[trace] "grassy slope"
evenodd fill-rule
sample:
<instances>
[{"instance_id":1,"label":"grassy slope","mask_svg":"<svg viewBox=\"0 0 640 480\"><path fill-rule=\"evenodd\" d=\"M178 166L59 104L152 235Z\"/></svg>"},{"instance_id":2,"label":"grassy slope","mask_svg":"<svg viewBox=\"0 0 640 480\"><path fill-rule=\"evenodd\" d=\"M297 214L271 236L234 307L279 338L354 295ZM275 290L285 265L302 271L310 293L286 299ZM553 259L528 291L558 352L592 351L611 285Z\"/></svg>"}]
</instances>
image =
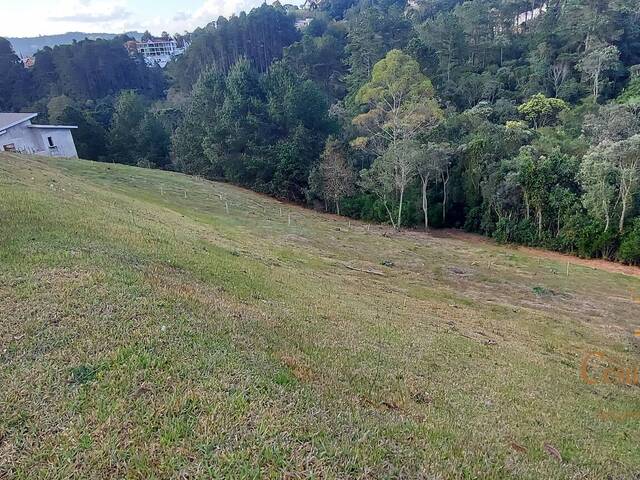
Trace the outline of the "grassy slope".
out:
<instances>
[{"instance_id":1,"label":"grassy slope","mask_svg":"<svg viewBox=\"0 0 640 480\"><path fill-rule=\"evenodd\" d=\"M638 420L606 421L598 418L598 411L640 410L637 387L583 384L578 375L581 358L590 350L605 351L629 365L640 365L639 345L631 334L640 308L630 297L640 294L639 279L575 266L567 278L564 265L498 246L409 234L387 237L381 228L363 226L282 204L236 188L179 175L109 164L0 155L0 478L128 477L133 478L290 477L563 478L624 478L640 471ZM544 449L545 442L556 447L564 459L561 463Z\"/></svg>"}]
</instances>

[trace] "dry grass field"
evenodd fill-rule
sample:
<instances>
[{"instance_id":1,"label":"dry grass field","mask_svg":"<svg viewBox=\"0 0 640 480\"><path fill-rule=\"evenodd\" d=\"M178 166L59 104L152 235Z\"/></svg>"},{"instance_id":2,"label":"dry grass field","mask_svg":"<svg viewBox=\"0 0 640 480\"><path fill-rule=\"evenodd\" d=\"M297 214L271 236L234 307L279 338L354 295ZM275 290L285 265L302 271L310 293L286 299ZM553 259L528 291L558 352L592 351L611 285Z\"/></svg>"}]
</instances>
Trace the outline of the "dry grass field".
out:
<instances>
[{"instance_id":1,"label":"dry grass field","mask_svg":"<svg viewBox=\"0 0 640 480\"><path fill-rule=\"evenodd\" d=\"M640 277L612 272L550 256L440 234L400 233L298 208L228 185L203 181L182 175L111 164L0 154L0 479L119 478L231 478L620 479L640 476L640 390L633 377L640 364Z\"/></svg>"}]
</instances>

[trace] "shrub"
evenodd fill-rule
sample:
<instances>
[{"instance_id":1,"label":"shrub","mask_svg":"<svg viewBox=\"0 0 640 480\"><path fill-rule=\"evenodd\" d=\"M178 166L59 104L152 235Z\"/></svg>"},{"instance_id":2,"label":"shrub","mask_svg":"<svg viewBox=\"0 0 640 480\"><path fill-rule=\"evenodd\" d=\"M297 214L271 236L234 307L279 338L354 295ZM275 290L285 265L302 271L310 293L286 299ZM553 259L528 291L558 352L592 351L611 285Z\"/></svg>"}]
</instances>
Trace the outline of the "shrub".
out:
<instances>
[{"instance_id":1,"label":"shrub","mask_svg":"<svg viewBox=\"0 0 640 480\"><path fill-rule=\"evenodd\" d=\"M506 218L502 218L497 223L494 231L492 235L495 240L499 243L517 243L529 246L537 246L540 242L537 236L537 230L535 224L530 220L511 221Z\"/></svg>"},{"instance_id":2,"label":"shrub","mask_svg":"<svg viewBox=\"0 0 640 480\"><path fill-rule=\"evenodd\" d=\"M476 232L480 231L481 223L483 212L481 207L472 207L467 213L464 225L464 230L470 232Z\"/></svg>"},{"instance_id":3,"label":"shrub","mask_svg":"<svg viewBox=\"0 0 640 480\"><path fill-rule=\"evenodd\" d=\"M497 222L495 231L493 232L492 236L497 243L503 244L511 242L511 222L506 218L502 218Z\"/></svg>"},{"instance_id":4,"label":"shrub","mask_svg":"<svg viewBox=\"0 0 640 480\"><path fill-rule=\"evenodd\" d=\"M579 256L586 258L597 258L612 259L615 255L619 242L619 238L617 232L610 230L605 233L603 223L596 221L591 221L583 226L578 232L577 239L577 252Z\"/></svg>"},{"instance_id":5,"label":"shrub","mask_svg":"<svg viewBox=\"0 0 640 480\"><path fill-rule=\"evenodd\" d=\"M619 261L633 265L640 265L640 218L635 220L632 229L628 230L622 239L617 256Z\"/></svg>"}]
</instances>

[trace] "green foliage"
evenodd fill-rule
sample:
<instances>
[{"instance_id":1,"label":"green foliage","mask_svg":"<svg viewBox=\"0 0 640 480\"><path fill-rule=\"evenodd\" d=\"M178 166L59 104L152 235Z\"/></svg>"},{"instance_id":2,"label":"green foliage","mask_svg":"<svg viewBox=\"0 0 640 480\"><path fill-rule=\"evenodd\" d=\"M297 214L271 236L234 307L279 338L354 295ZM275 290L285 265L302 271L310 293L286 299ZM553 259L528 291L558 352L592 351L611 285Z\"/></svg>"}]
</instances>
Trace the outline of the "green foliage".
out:
<instances>
[{"instance_id":1,"label":"green foliage","mask_svg":"<svg viewBox=\"0 0 640 480\"><path fill-rule=\"evenodd\" d=\"M169 154L170 148L170 138L164 126L158 117L153 113L147 112L139 125L137 130L138 134L137 143L138 158L137 163L142 166L165 168L170 164Z\"/></svg>"},{"instance_id":2,"label":"green foliage","mask_svg":"<svg viewBox=\"0 0 640 480\"><path fill-rule=\"evenodd\" d=\"M69 381L74 384L83 385L91 382L95 380L100 369L91 365L80 365L80 366L72 368L69 375L70 377Z\"/></svg>"},{"instance_id":3,"label":"green foliage","mask_svg":"<svg viewBox=\"0 0 640 480\"><path fill-rule=\"evenodd\" d=\"M80 158L94 160L105 160L104 156L107 149L106 142L106 130L88 113L82 111L74 107L68 106L64 110L57 120L64 125L74 125L79 127L73 132L73 136L77 151Z\"/></svg>"},{"instance_id":4,"label":"green foliage","mask_svg":"<svg viewBox=\"0 0 640 480\"><path fill-rule=\"evenodd\" d=\"M388 222L388 215L383 204L376 195L368 193L360 192L355 195L344 199L341 206L342 214L354 218L372 222L383 223Z\"/></svg>"},{"instance_id":5,"label":"green foliage","mask_svg":"<svg viewBox=\"0 0 640 480\"><path fill-rule=\"evenodd\" d=\"M371 77L373 67L390 50L403 48L408 40L411 30L410 25L404 14L404 10L393 4L389 6L385 5L381 2L368 5L363 2L359 8L354 8L347 16L347 43L345 50L349 72L346 82L350 92L349 98L352 99L361 86Z\"/></svg>"},{"instance_id":6,"label":"green foliage","mask_svg":"<svg viewBox=\"0 0 640 480\"><path fill-rule=\"evenodd\" d=\"M615 258L619 240L616 232L612 230L605 230L604 225L598 221L591 219L583 219L582 223L578 231L576 246L576 253L580 256L586 258L601 258L613 260Z\"/></svg>"},{"instance_id":7,"label":"green foliage","mask_svg":"<svg viewBox=\"0 0 640 480\"><path fill-rule=\"evenodd\" d=\"M50 122L55 123L61 123L60 118L61 120L62 115L66 108L75 106L73 100L65 95L52 97L48 102L47 105L48 118Z\"/></svg>"},{"instance_id":8,"label":"green foliage","mask_svg":"<svg viewBox=\"0 0 640 480\"><path fill-rule=\"evenodd\" d=\"M569 108L567 104L563 100L555 98L547 98L544 94L540 93L533 96L525 103L518 107L518 112L522 115L524 119L530 122L534 128L543 127L554 123L561 112Z\"/></svg>"},{"instance_id":9,"label":"green foliage","mask_svg":"<svg viewBox=\"0 0 640 480\"><path fill-rule=\"evenodd\" d=\"M593 212L594 216L605 222L605 229L609 229L614 217L619 218L619 232L623 233L626 219L633 209L635 197L640 187L640 133L626 139L615 142L607 140L594 147L584 156L580 173L583 186L585 193L584 197L585 205Z\"/></svg>"},{"instance_id":10,"label":"green foliage","mask_svg":"<svg viewBox=\"0 0 640 480\"><path fill-rule=\"evenodd\" d=\"M310 79L317 83L330 98L337 99L344 97L346 92L343 77L346 71L343 58L345 42L344 33L335 29L318 37L305 34L302 40L284 49L283 62L304 78Z\"/></svg>"},{"instance_id":11,"label":"green foliage","mask_svg":"<svg viewBox=\"0 0 640 480\"><path fill-rule=\"evenodd\" d=\"M205 154L205 145L210 127L216 127L224 98L225 90L225 76L213 70L206 70L202 75L194 87L190 101L185 110L184 117L174 132L172 139L172 148L175 159L175 168L185 173L201 175L212 177L218 174Z\"/></svg>"},{"instance_id":12,"label":"green foliage","mask_svg":"<svg viewBox=\"0 0 640 480\"><path fill-rule=\"evenodd\" d=\"M627 231L623 237L617 255L619 260L625 263L635 265L640 265L640 219L636 219L633 224L632 228Z\"/></svg>"},{"instance_id":13,"label":"green foliage","mask_svg":"<svg viewBox=\"0 0 640 480\"><path fill-rule=\"evenodd\" d=\"M205 72L196 86L183 123L175 132L173 146L176 167L185 172L226 179L281 197L301 201L305 198L309 173L318 159L326 138L332 128L327 112L328 108L325 96L311 80L305 80L294 74L286 64L278 62L264 75L256 71L247 60L240 60L229 72L227 76L212 72Z\"/></svg>"},{"instance_id":14,"label":"green foliage","mask_svg":"<svg viewBox=\"0 0 640 480\"><path fill-rule=\"evenodd\" d=\"M135 147L138 140L137 136L139 127L144 118L146 109L143 99L133 91L129 90L121 93L116 100L114 113L108 139L110 152L113 159L119 162L129 164L135 164L137 160L135 152Z\"/></svg>"},{"instance_id":15,"label":"green foliage","mask_svg":"<svg viewBox=\"0 0 640 480\"><path fill-rule=\"evenodd\" d=\"M124 91L117 98L111 126L108 133L108 145L112 160L122 163L147 167L166 167L169 163L169 156L170 140L167 132L162 124L153 113L149 112L143 98L132 91Z\"/></svg>"},{"instance_id":16,"label":"green foliage","mask_svg":"<svg viewBox=\"0 0 640 480\"><path fill-rule=\"evenodd\" d=\"M240 59L245 58L260 72L265 72L273 61L282 57L283 49L299 39L299 32L295 29L293 17L287 15L282 7L269 6L265 3L247 14L243 12L239 15L227 19L223 17L201 29L197 29L192 36L192 43L188 50L170 66L171 71L178 87L188 92L206 69L213 69L226 74Z\"/></svg>"},{"instance_id":17,"label":"green foliage","mask_svg":"<svg viewBox=\"0 0 640 480\"><path fill-rule=\"evenodd\" d=\"M621 94L617 97L616 101L619 103L629 105L636 105L640 103L640 76L635 76L637 77L631 79L629 83Z\"/></svg>"},{"instance_id":18,"label":"green foliage","mask_svg":"<svg viewBox=\"0 0 640 480\"><path fill-rule=\"evenodd\" d=\"M18 111L29 102L33 93L30 78L20 59L15 53L9 41L0 36L0 111L7 112L14 111Z\"/></svg>"},{"instance_id":19,"label":"green foliage","mask_svg":"<svg viewBox=\"0 0 640 480\"><path fill-rule=\"evenodd\" d=\"M152 98L160 97L166 87L164 76L160 68L148 68L143 61L131 57L122 46L128 37L117 37L112 40L85 40L69 45L62 45L42 50L35 55L35 65L31 73L37 91L43 96L52 92L79 100L96 100L109 95L117 95L121 90L131 89Z\"/></svg>"},{"instance_id":20,"label":"green foliage","mask_svg":"<svg viewBox=\"0 0 640 480\"><path fill-rule=\"evenodd\" d=\"M536 228L536 225L530 219L512 220L508 218L501 218L496 224L492 237L499 243L505 244L508 243L516 243L530 246L537 245L538 239Z\"/></svg>"},{"instance_id":21,"label":"green foliage","mask_svg":"<svg viewBox=\"0 0 640 480\"><path fill-rule=\"evenodd\" d=\"M376 104L398 102L402 101L409 105L433 97L434 91L432 83L420 70L418 63L413 59L399 50L390 50L384 58L375 64L370 81L359 90L355 100L361 104Z\"/></svg>"},{"instance_id":22,"label":"green foliage","mask_svg":"<svg viewBox=\"0 0 640 480\"><path fill-rule=\"evenodd\" d=\"M346 146L342 144L334 138L329 138L322 154L319 165L312 170L309 178L310 194L315 196L325 201L325 208L327 208L329 203L334 207L337 214L340 215L340 203L341 199L354 193L355 179L355 173L348 162L348 152Z\"/></svg>"},{"instance_id":23,"label":"green foliage","mask_svg":"<svg viewBox=\"0 0 640 480\"><path fill-rule=\"evenodd\" d=\"M586 80L591 83L593 96L594 101L598 102L603 86L607 80L605 75L612 70L618 65L619 57L619 49L613 45L602 45L586 51L580 61L577 65L577 69L581 72Z\"/></svg>"}]
</instances>

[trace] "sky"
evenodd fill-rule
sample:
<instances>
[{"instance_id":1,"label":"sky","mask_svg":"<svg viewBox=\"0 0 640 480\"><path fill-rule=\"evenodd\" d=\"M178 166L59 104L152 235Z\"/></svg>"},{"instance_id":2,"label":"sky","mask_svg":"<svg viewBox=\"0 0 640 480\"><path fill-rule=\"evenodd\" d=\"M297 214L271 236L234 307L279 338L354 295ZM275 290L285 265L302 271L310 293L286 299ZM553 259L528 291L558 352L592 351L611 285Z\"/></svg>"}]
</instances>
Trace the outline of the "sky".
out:
<instances>
[{"instance_id":1,"label":"sky","mask_svg":"<svg viewBox=\"0 0 640 480\"><path fill-rule=\"evenodd\" d=\"M89 33L121 33L129 31L143 31L148 30L155 34L166 31L172 34L192 30L199 26L203 26L222 15L227 17L243 10L247 11L261 4L263 0L77 0L2 0L0 30L0 37L28 37L77 31Z\"/></svg>"}]
</instances>

